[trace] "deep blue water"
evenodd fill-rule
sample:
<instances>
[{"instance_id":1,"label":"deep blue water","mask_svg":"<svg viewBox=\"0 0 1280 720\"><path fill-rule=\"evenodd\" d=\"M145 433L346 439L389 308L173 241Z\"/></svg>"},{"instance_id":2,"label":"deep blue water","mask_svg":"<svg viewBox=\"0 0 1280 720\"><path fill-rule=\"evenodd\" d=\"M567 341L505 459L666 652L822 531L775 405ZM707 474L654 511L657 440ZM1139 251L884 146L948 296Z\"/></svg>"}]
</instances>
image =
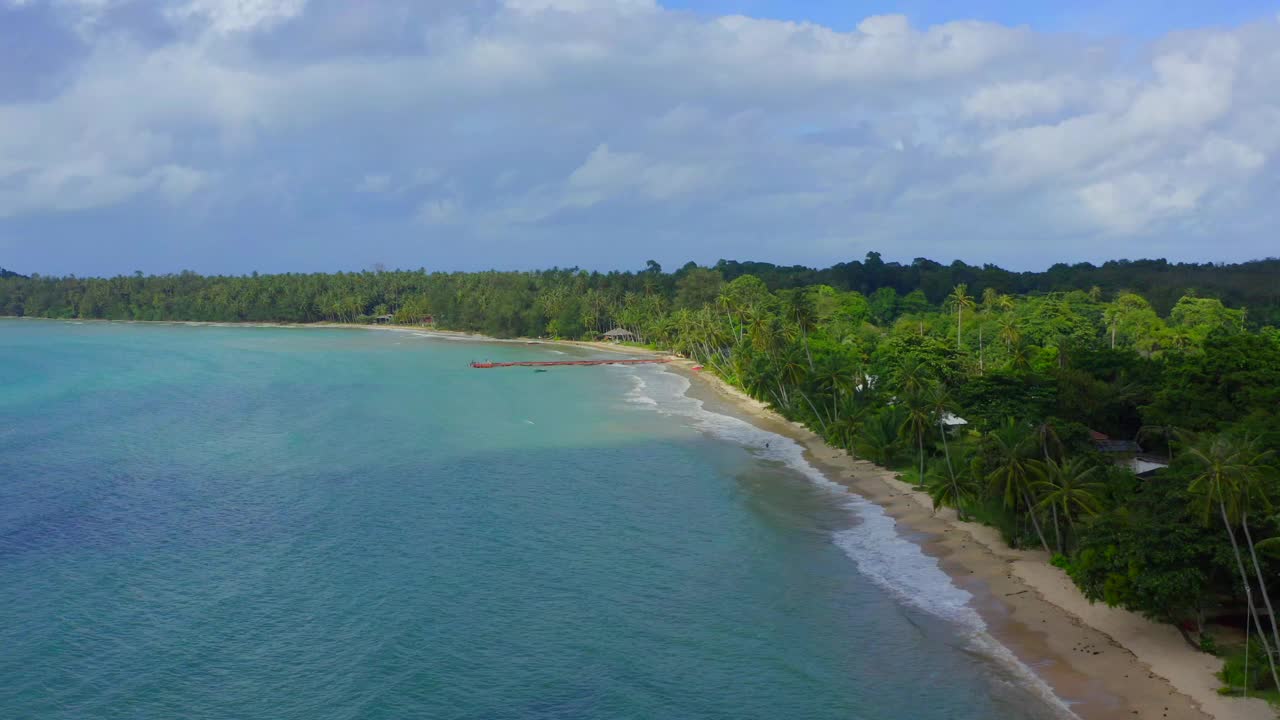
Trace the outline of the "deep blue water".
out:
<instances>
[{"instance_id":1,"label":"deep blue water","mask_svg":"<svg viewBox=\"0 0 1280 720\"><path fill-rule=\"evenodd\" d=\"M789 443L776 437L765 450L759 431L703 411L682 395L683 379L659 369L471 370L468 360L555 357L546 346L479 344L369 331L198 327L0 320L0 718L234 718L238 719L459 718L1017 719L1050 717L1049 706L973 640L976 631L962 594L880 517L805 476Z\"/></svg>"}]
</instances>

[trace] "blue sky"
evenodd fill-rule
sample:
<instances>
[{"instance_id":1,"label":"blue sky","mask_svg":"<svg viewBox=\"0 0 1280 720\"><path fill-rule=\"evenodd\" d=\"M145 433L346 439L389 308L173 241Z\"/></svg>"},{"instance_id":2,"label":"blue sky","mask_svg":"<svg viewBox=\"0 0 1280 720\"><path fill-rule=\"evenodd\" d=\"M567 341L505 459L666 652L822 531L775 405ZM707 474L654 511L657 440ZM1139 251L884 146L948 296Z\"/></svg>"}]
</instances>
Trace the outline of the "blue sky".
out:
<instances>
[{"instance_id":1,"label":"blue sky","mask_svg":"<svg viewBox=\"0 0 1280 720\"><path fill-rule=\"evenodd\" d=\"M636 268L652 257L667 266L729 258L826 266L877 250L889 258L993 262L1020 269L1130 256L1225 262L1274 255L1280 138L1280 4L1256 2L786 2L767 0L379 0L0 0L0 265L22 272L65 273L312 271L390 266L449 270L562 266Z\"/></svg>"}]
</instances>

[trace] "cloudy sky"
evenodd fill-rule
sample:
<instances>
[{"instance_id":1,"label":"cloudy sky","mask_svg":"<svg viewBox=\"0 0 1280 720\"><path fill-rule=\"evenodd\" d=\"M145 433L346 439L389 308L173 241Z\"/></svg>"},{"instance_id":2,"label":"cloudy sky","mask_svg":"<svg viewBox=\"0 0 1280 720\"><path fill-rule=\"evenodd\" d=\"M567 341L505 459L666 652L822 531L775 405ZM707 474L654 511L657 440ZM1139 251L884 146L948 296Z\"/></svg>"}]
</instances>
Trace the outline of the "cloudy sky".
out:
<instances>
[{"instance_id":1,"label":"cloudy sky","mask_svg":"<svg viewBox=\"0 0 1280 720\"><path fill-rule=\"evenodd\" d=\"M636 268L652 257L668 267L727 258L824 265L880 251L887 259L992 262L1019 269L1122 257L1230 261L1280 254L1280 2L1077 1L1048 11L1045 4L995 0L878 2L714 0L0 0L0 267L43 273L310 271L391 267L466 269L564 266Z\"/></svg>"}]
</instances>

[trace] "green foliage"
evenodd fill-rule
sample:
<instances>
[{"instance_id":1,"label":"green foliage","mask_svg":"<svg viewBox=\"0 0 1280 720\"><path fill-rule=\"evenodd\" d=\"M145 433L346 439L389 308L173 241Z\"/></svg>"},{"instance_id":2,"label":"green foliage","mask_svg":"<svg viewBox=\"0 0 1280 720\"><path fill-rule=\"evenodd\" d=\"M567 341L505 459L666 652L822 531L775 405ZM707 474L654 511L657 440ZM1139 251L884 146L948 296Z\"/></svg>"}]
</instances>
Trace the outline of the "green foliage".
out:
<instances>
[{"instance_id":1,"label":"green foliage","mask_svg":"<svg viewBox=\"0 0 1280 720\"><path fill-rule=\"evenodd\" d=\"M1164 622L1197 624L1203 609L1209 606L1216 593L1232 587L1231 550L1225 535L1216 529L1204 526L1194 514L1184 475L1168 474L1145 481L1131 497L1081 524L1074 561L1068 572L1088 599L1123 607Z\"/></svg>"},{"instance_id":2,"label":"green foliage","mask_svg":"<svg viewBox=\"0 0 1280 720\"><path fill-rule=\"evenodd\" d=\"M1180 354L1169 360L1163 379L1152 403L1144 409L1144 417L1149 424L1172 426L1194 431L1216 431L1230 424L1234 419L1256 414L1255 424L1265 425L1274 419L1280 404L1280 347L1258 334L1214 335L1207 340L1200 352Z\"/></svg>"},{"instance_id":3,"label":"green foliage","mask_svg":"<svg viewBox=\"0 0 1280 720\"><path fill-rule=\"evenodd\" d=\"M1239 695L1245 690L1252 692L1275 690L1273 679L1267 670L1268 664L1263 645L1255 639L1255 642L1249 643L1247 653L1243 645L1225 657L1223 668L1218 675L1224 686L1221 690L1221 694Z\"/></svg>"}]
</instances>

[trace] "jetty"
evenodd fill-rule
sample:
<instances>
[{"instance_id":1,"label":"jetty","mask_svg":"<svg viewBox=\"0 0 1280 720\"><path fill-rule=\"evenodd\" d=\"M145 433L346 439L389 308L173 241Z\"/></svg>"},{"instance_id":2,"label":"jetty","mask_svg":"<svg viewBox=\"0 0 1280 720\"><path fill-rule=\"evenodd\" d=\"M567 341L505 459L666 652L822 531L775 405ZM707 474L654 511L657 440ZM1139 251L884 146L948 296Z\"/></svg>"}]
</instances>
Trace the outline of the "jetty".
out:
<instances>
[{"instance_id":1,"label":"jetty","mask_svg":"<svg viewBox=\"0 0 1280 720\"><path fill-rule=\"evenodd\" d=\"M671 358L643 358L641 359L606 359L584 360L538 361L490 362L471 362L469 367L481 369L512 367L535 367L572 366L628 365L655 364L671 363Z\"/></svg>"}]
</instances>

